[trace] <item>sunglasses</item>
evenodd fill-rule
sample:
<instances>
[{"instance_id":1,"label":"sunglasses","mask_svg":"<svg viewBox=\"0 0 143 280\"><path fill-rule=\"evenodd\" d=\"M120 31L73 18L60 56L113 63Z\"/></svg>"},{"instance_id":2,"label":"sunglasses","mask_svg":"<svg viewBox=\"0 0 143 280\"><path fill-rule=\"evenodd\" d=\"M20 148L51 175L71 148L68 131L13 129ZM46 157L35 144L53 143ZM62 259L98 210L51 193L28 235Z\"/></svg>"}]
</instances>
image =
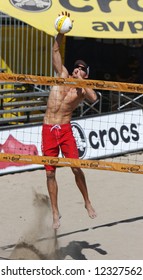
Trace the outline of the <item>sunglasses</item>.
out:
<instances>
[{"instance_id":1,"label":"sunglasses","mask_svg":"<svg viewBox=\"0 0 143 280\"><path fill-rule=\"evenodd\" d=\"M87 68L83 66L79 65L75 65L74 69L77 68L80 70L85 71L83 72L87 73Z\"/></svg>"}]
</instances>

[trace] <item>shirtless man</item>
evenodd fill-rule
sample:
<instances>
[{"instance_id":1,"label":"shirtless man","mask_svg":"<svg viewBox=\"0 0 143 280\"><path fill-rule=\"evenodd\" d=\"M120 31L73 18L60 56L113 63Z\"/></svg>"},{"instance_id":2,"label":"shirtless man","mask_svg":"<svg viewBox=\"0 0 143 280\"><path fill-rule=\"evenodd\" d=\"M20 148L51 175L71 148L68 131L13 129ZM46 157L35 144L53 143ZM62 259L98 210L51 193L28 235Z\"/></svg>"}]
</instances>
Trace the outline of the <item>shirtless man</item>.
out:
<instances>
[{"instance_id":1,"label":"shirtless man","mask_svg":"<svg viewBox=\"0 0 143 280\"><path fill-rule=\"evenodd\" d=\"M42 151L45 156L49 156L58 157L60 148L63 155L68 158L78 158L78 151L75 139L73 135L71 125L70 123L72 115L73 110L86 98L92 102L95 102L97 98L95 91L89 88L70 88L70 86L53 86L48 99L47 108L44 118L42 133ZM60 225L60 218L57 199L58 193L58 187L55 174L56 172L56 167L46 165L47 186L50 198L53 216L53 228L58 229ZM60 52L60 48L64 35L59 33L58 34L53 45L52 53L52 57L53 65L58 77L66 78L70 77L68 72L64 65L62 64L62 60ZM90 202L87 189L85 177L83 171L79 168L71 168L75 176L75 180L78 187L84 199L85 207L87 211L89 216L93 219L96 215L95 211ZM71 77L77 79L84 79L88 77L88 67L84 61L80 60L75 63L73 72Z\"/></svg>"}]
</instances>

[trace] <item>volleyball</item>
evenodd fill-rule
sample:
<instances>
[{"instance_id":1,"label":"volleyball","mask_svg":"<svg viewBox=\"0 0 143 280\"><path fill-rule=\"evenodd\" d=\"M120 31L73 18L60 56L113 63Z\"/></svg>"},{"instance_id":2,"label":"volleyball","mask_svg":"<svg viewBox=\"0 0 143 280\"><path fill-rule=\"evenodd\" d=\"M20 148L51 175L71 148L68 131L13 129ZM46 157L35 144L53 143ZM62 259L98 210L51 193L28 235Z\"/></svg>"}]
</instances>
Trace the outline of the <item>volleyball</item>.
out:
<instances>
[{"instance_id":1,"label":"volleyball","mask_svg":"<svg viewBox=\"0 0 143 280\"><path fill-rule=\"evenodd\" d=\"M58 32L63 34L66 33L67 33L72 29L73 25L71 20L68 16L62 15L60 16L58 16L55 21L55 28Z\"/></svg>"}]
</instances>

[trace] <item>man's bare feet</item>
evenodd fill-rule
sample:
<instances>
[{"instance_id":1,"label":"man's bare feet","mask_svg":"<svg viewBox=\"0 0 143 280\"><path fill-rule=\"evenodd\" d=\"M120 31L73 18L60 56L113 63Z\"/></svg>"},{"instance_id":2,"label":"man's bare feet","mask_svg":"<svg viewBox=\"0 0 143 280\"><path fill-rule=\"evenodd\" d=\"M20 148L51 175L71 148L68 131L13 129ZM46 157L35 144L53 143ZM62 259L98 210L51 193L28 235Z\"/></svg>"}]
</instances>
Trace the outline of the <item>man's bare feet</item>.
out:
<instances>
[{"instance_id":1,"label":"man's bare feet","mask_svg":"<svg viewBox=\"0 0 143 280\"><path fill-rule=\"evenodd\" d=\"M61 215L59 214L53 214L53 229L57 229L56 230L60 227L60 221Z\"/></svg>"},{"instance_id":2,"label":"man's bare feet","mask_svg":"<svg viewBox=\"0 0 143 280\"><path fill-rule=\"evenodd\" d=\"M85 207L87 211L90 218L94 219L96 217L96 213L94 209L90 203L86 205L85 206Z\"/></svg>"}]
</instances>

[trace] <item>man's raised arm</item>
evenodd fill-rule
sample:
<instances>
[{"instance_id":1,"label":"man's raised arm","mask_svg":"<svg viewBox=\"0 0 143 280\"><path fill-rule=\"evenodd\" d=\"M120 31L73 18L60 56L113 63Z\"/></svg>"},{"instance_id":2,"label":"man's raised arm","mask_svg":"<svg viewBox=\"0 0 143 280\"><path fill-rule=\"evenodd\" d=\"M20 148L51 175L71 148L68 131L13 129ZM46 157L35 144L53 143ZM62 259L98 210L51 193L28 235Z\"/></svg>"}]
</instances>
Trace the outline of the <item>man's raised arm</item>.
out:
<instances>
[{"instance_id":1,"label":"man's raised arm","mask_svg":"<svg viewBox=\"0 0 143 280\"><path fill-rule=\"evenodd\" d=\"M64 36L64 34L62 34L58 33L55 39L52 50L52 60L54 69L59 76L61 75L62 71L62 59L60 51L60 47Z\"/></svg>"}]
</instances>

